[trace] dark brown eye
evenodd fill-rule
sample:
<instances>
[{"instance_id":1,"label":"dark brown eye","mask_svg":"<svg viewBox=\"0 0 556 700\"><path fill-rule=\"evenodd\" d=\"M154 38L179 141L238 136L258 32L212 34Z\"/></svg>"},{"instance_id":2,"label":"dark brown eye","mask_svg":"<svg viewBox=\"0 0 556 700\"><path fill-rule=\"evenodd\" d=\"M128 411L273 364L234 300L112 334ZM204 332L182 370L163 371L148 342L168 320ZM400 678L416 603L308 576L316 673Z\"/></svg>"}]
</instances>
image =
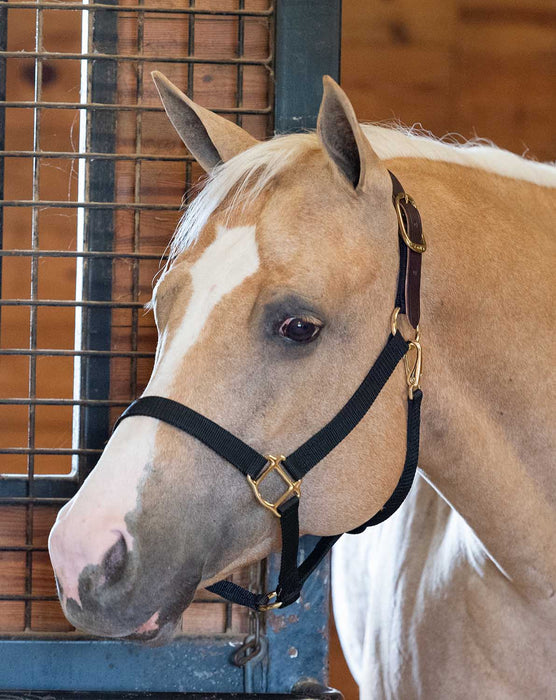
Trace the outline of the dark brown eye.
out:
<instances>
[{"instance_id":1,"label":"dark brown eye","mask_svg":"<svg viewBox=\"0 0 556 700\"><path fill-rule=\"evenodd\" d=\"M279 335L298 343L308 343L315 339L318 335L322 327L322 323L314 319L308 319L300 317L289 317L279 326Z\"/></svg>"}]
</instances>

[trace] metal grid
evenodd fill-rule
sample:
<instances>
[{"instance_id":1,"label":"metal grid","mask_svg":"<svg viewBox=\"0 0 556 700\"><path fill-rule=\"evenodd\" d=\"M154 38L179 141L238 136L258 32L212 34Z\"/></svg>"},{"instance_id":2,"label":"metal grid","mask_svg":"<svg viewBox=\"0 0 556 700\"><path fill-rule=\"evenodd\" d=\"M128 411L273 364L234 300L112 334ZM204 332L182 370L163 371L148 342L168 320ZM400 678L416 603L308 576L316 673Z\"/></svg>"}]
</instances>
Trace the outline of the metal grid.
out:
<instances>
[{"instance_id":1,"label":"metal grid","mask_svg":"<svg viewBox=\"0 0 556 700\"><path fill-rule=\"evenodd\" d=\"M202 102L204 84L228 97L221 105L206 105L263 136L272 127L273 5L267 0L196 0L159 2L21 2L0 0L0 357L0 484L0 523L10 525L0 529L0 605L22 606L25 632L62 631L46 550L46 536L57 508L74 493L101 453L114 417L142 390L150 372L156 335L141 312L169 236L178 218L181 191L189 189L199 174L191 156L176 145L148 77L148 70L160 67ZM81 83L72 89L75 102L53 95L52 78L70 71ZM169 55L160 52L155 19L180 28ZM233 27L234 38L223 47L207 43L208 25ZM48 628L34 625L35 604L50 604L55 622ZM70 27L75 36L64 51L54 51L58 24ZM31 29L35 44L12 45L12 31L24 23ZM17 136L17 124L32 115L32 142L25 146ZM69 135L79 130L79 139L56 140L56 124L70 124ZM266 82L264 103L248 94L247 85ZM29 77L23 100L12 88L20 74ZM245 575L252 585L261 585L262 571L256 567ZM232 606L226 605L223 632L232 630ZM8 579L21 581L23 589L12 592L5 585ZM23 246L13 231L22 230ZM58 373L65 379L51 385ZM47 443L53 433L56 444Z\"/></svg>"}]
</instances>

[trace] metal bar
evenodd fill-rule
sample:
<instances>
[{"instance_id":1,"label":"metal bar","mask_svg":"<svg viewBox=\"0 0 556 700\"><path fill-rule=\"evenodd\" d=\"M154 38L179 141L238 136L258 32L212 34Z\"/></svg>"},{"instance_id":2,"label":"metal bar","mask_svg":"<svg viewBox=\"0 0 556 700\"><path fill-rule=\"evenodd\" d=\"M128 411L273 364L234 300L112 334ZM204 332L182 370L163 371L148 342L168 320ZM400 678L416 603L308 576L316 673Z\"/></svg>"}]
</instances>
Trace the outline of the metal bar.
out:
<instances>
[{"instance_id":1,"label":"metal bar","mask_svg":"<svg viewBox=\"0 0 556 700\"><path fill-rule=\"evenodd\" d=\"M53 595L49 596L43 595L34 595L30 593L26 593L24 594L15 595L7 594L0 594L0 601L24 601L28 603L32 601L57 601L58 597ZM30 556L33 550L27 550L27 555ZM26 623L26 630L28 626Z\"/></svg>"},{"instance_id":2,"label":"metal bar","mask_svg":"<svg viewBox=\"0 0 556 700\"><path fill-rule=\"evenodd\" d=\"M0 56L0 148L2 151L5 147L5 132L6 110L3 103L6 97L6 68L7 60ZM4 6L0 6L0 55L7 47L8 17L7 8ZM0 199L4 199L4 174L5 166L4 159L0 159ZM3 246L4 208L0 206L0 252ZM0 299L2 295L2 268L3 262L0 258ZM0 341L2 336L2 317L0 312Z\"/></svg>"},{"instance_id":3,"label":"metal bar","mask_svg":"<svg viewBox=\"0 0 556 700\"><path fill-rule=\"evenodd\" d=\"M44 101L39 105L44 109L64 109L87 110L107 110L119 112L129 111L152 112L164 113L164 108L156 106L136 105L128 105L113 103L48 102ZM235 107L223 108L211 107L211 111L216 113L225 115L232 114L263 115L272 113L272 106L262 108L239 108ZM0 100L0 105L9 108L33 108L38 104L31 101L12 101ZM0 49L0 58L2 58L2 52Z\"/></svg>"},{"instance_id":4,"label":"metal bar","mask_svg":"<svg viewBox=\"0 0 556 700\"><path fill-rule=\"evenodd\" d=\"M322 92L322 76L328 74L338 81L340 77L341 7L341 0L276 0L276 42L275 69L276 73L275 96L275 129L277 134L315 128Z\"/></svg>"},{"instance_id":5,"label":"metal bar","mask_svg":"<svg viewBox=\"0 0 556 700\"><path fill-rule=\"evenodd\" d=\"M36 416L35 406L30 404L28 408L27 463L27 495L31 500L26 511L25 543L30 545L33 541L34 498L34 459ZM35 58L34 89L34 101L40 104L42 97L42 87L43 65L42 60L37 54ZM40 199L40 160L35 157L32 164L32 197L35 202ZM35 12L36 21L35 36L35 47L38 55L43 49L43 13L38 7ZM30 311L29 347L33 351L37 346L37 306L31 306ZM35 256L30 259L31 271L30 297L34 302L38 297L38 260ZM40 248L39 235L39 211L35 207L32 212L31 229L31 248L36 249ZM36 355L29 355L29 366L28 393L31 398L36 397ZM40 144L41 114L40 107L34 108L33 137L33 151L40 151ZM32 573L33 561L31 552L26 552L26 558L25 593L30 596L33 577ZM24 626L26 630L31 629L31 604L26 600L24 611Z\"/></svg>"},{"instance_id":6,"label":"metal bar","mask_svg":"<svg viewBox=\"0 0 556 700\"><path fill-rule=\"evenodd\" d=\"M0 157L37 157L47 159L54 159L58 158L63 159L111 160L118 161L150 161L171 162L194 161L193 156L159 156L155 154L126 154L104 153L87 153L67 152L27 151L0 151Z\"/></svg>"},{"instance_id":7,"label":"metal bar","mask_svg":"<svg viewBox=\"0 0 556 700\"><path fill-rule=\"evenodd\" d=\"M0 640L0 686L6 690L21 688L22 674L22 660L28 659L33 661L25 665L24 676L26 688L34 691L44 689L46 682L52 688L73 690L79 696L83 690L103 691L101 697L108 698L113 691L150 690L156 695L162 691L199 692L207 700L214 691L242 692L243 671L228 662L233 646L241 644L241 636L222 635L214 637L182 637L168 645L154 650L129 642L113 640L46 640L16 639Z\"/></svg>"},{"instance_id":8,"label":"metal bar","mask_svg":"<svg viewBox=\"0 0 556 700\"><path fill-rule=\"evenodd\" d=\"M75 53L44 51L2 51L0 55L6 58L14 58L23 59L35 58L43 60L89 60L94 62L101 61L113 61L124 62L184 64L189 63L207 65L234 65L267 66L272 62L272 55L262 59L228 58L224 59L210 58L198 58L193 56L181 57L130 55L123 55L115 53Z\"/></svg>"},{"instance_id":9,"label":"metal bar","mask_svg":"<svg viewBox=\"0 0 556 700\"><path fill-rule=\"evenodd\" d=\"M73 208L94 209L131 210L135 209L169 211L178 211L182 210L182 206L150 203L122 203L110 201L102 202L103 201L80 202L44 200L39 201L27 200L0 200L0 206L13 207L50 208Z\"/></svg>"},{"instance_id":10,"label":"metal bar","mask_svg":"<svg viewBox=\"0 0 556 700\"><path fill-rule=\"evenodd\" d=\"M84 260L84 282L82 293L84 299L99 302L91 306L89 301L83 301L83 322L82 349L111 350L112 308L132 308L135 304L116 307L112 301L112 260L90 258ZM98 52L111 56L111 60L102 61L90 60L86 53L81 57L88 60L89 72L87 102L114 102L117 95L118 67L121 57L114 57L118 52L118 14L113 12L97 12L89 36L89 51L94 55ZM81 366L81 399L106 400L110 398L110 367L111 361L109 356L87 356ZM108 406L88 405L80 409L81 446L87 449L103 449L110 434L110 411ZM112 250L114 233L114 211L108 208L86 209L83 249ZM98 152L116 152L116 112L90 112L87 116L87 151ZM115 163L110 161L94 160L88 162L86 193L87 199L99 202L113 202L115 194ZM79 463L79 477L81 482L93 468L96 462L96 456L82 457ZM118 6L118 0L111 0L108 5Z\"/></svg>"},{"instance_id":11,"label":"metal bar","mask_svg":"<svg viewBox=\"0 0 556 700\"><path fill-rule=\"evenodd\" d=\"M243 58L244 54L244 46L245 28L243 18L239 16L238 20L237 47L238 58ZM243 65L237 65L237 74L236 107L241 108L243 104ZM241 115L237 114L236 123L240 126L242 126L242 120ZM238 9L244 9L244 0L238 0Z\"/></svg>"},{"instance_id":12,"label":"metal bar","mask_svg":"<svg viewBox=\"0 0 556 700\"><path fill-rule=\"evenodd\" d=\"M137 5L115 6L103 3L96 3L92 4L73 2L37 2L5 0L0 0L0 6L6 6L10 9L14 8L25 9L36 9L38 5L41 9L56 10L84 10L88 12L103 11L114 11L121 14L129 12L145 12L153 14L198 15L233 17L240 15L248 17L270 17L274 11L272 4L265 10L222 10L195 8L161 7L152 6L148 7Z\"/></svg>"},{"instance_id":13,"label":"metal bar","mask_svg":"<svg viewBox=\"0 0 556 700\"><path fill-rule=\"evenodd\" d=\"M196 19L194 15L189 17L188 22L188 55L191 56L194 54L195 38L195 23ZM188 77L187 82L187 94L190 99L194 99L194 64L190 63L187 67L187 73ZM185 169L185 192L189 192L192 184L192 162L187 162ZM195 5L195 0L188 0L189 9L194 9Z\"/></svg>"},{"instance_id":14,"label":"metal bar","mask_svg":"<svg viewBox=\"0 0 556 700\"><path fill-rule=\"evenodd\" d=\"M96 300L79 301L71 300L26 299L0 299L0 306L19 306L40 307L44 306L53 307L69 307L73 308L77 307L106 308L143 308L144 304L137 302L116 302L109 300L104 301Z\"/></svg>"},{"instance_id":15,"label":"metal bar","mask_svg":"<svg viewBox=\"0 0 556 700\"><path fill-rule=\"evenodd\" d=\"M96 455L101 453L103 449L69 448L40 448L34 447L30 448L16 447L0 448L0 454L11 454L34 455L71 455L75 454L88 456L89 455ZM33 501L33 496L28 497Z\"/></svg>"},{"instance_id":16,"label":"metal bar","mask_svg":"<svg viewBox=\"0 0 556 700\"><path fill-rule=\"evenodd\" d=\"M143 112L135 112L135 155L139 156L142 150L143 122ZM138 310L135 306L131 311L131 325L130 342L132 351L137 351L138 345ZM134 202L139 202L141 198L141 163L138 159L134 161ZM137 51L142 55L144 47L144 34L145 12L137 14ZM138 63L136 71L136 101L139 105L143 98L144 64ZM140 210L135 210L133 214L133 250L137 251L140 246ZM139 296L139 267L136 259L132 263L132 299L137 303ZM135 398L137 391L137 359L134 355L130 361L130 393ZM139 5L144 6L144 0L139 0ZM193 21L190 16L189 21Z\"/></svg>"},{"instance_id":17,"label":"metal bar","mask_svg":"<svg viewBox=\"0 0 556 700\"><path fill-rule=\"evenodd\" d=\"M292 700L292 694L277 694L241 693L241 694L221 692L201 693L185 693L161 692L152 693L148 691L142 692L100 692L44 691L34 692L31 697L26 691L12 690L5 695L0 691L0 700L262 700ZM306 693L302 688L296 691L295 700L343 700L342 694L336 690L319 686L315 687L310 683Z\"/></svg>"},{"instance_id":18,"label":"metal bar","mask_svg":"<svg viewBox=\"0 0 556 700\"><path fill-rule=\"evenodd\" d=\"M22 497L4 497L0 496L0 505L26 505L36 501L36 498ZM69 501L71 497L66 498L48 497L44 498L40 496L40 501L41 505L58 505L63 506Z\"/></svg>"},{"instance_id":19,"label":"metal bar","mask_svg":"<svg viewBox=\"0 0 556 700\"><path fill-rule=\"evenodd\" d=\"M38 405L66 406L83 405L100 405L105 406L124 407L128 405L130 401L106 400L86 400L55 398L23 398L15 397L13 398L0 398L0 405L27 405L31 404Z\"/></svg>"},{"instance_id":20,"label":"metal bar","mask_svg":"<svg viewBox=\"0 0 556 700\"><path fill-rule=\"evenodd\" d=\"M39 506L52 505L47 500L63 503L73 496L77 489L77 481L74 474L64 476L60 475L53 477L37 475L35 485L35 492L32 499L25 495L27 490L27 478L22 475L16 476L7 474L0 482L0 503L4 505L8 504L25 506L29 501L34 500Z\"/></svg>"},{"instance_id":21,"label":"metal bar","mask_svg":"<svg viewBox=\"0 0 556 700\"><path fill-rule=\"evenodd\" d=\"M0 257L32 257L32 256L48 258L107 258L126 259L149 260L158 260L163 261L167 259L167 256L159 254L138 253L132 252L104 251L77 251L14 249L8 250L0 250Z\"/></svg>"},{"instance_id":22,"label":"metal bar","mask_svg":"<svg viewBox=\"0 0 556 700\"><path fill-rule=\"evenodd\" d=\"M0 356L5 355L14 355L29 356L33 355L40 356L57 356L80 357L94 356L103 357L129 357L134 353L137 357L150 358L154 357L154 353L150 352L139 352L133 353L130 351L96 350L35 349L17 348L0 348Z\"/></svg>"}]
</instances>

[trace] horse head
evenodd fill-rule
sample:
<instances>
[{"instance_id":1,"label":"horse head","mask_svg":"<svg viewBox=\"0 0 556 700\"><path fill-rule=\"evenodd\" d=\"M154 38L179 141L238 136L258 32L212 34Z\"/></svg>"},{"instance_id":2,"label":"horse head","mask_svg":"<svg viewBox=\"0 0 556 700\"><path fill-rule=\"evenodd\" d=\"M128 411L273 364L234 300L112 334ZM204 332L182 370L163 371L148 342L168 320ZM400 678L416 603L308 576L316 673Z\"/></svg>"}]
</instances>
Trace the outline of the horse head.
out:
<instances>
[{"instance_id":1,"label":"horse head","mask_svg":"<svg viewBox=\"0 0 556 700\"><path fill-rule=\"evenodd\" d=\"M330 420L353 393L381 348L388 331L398 272L398 239L390 176L364 135L345 93L326 77L316 133L290 134L259 143L240 127L192 102L159 73L153 75L167 112L177 132L208 175L205 187L186 211L172 242L169 261L155 288L152 303L159 335L153 372L144 395L160 395L188 405L226 428L261 453L288 454ZM60 512L48 543L64 612L74 626L98 635L167 640L197 590L266 555L280 543L277 519L257 503L244 477L222 458L189 435L150 417L134 416L117 425L97 465L74 498ZM300 528L303 533L331 535L355 528L381 508L396 485L403 462L404 374L398 371L377 400L374 411L303 480L300 504ZM283 487L269 477L264 486L270 498Z\"/></svg>"}]
</instances>

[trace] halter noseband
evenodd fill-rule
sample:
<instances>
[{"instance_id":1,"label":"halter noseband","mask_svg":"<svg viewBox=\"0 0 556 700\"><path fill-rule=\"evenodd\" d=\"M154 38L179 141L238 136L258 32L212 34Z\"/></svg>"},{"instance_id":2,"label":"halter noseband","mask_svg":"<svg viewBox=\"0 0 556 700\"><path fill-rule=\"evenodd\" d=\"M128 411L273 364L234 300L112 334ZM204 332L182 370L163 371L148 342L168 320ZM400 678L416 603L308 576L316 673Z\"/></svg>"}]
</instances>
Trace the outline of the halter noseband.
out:
<instances>
[{"instance_id":1,"label":"halter noseband","mask_svg":"<svg viewBox=\"0 0 556 700\"><path fill-rule=\"evenodd\" d=\"M408 387L408 407L405 463L401 476L392 494L380 511L350 534L357 534L369 527L383 522L399 508L407 496L413 482L418 463L421 393L420 386L421 364L421 348L419 332L421 257L426 248L420 216L413 199L405 193L398 179L390 172L393 185L393 200L398 220L400 262L395 307L391 320L391 333L386 344L365 378L350 399L331 421L288 456L262 455L234 435L204 416L178 402L160 396L147 396L137 399L120 415L115 427L125 418L138 415L156 418L193 436L234 466L246 476L258 502L280 519L282 542L281 565L276 590L266 594L255 594L226 579L215 584L207 589L232 602L260 611L289 606L299 598L303 584L342 535L322 537L306 560L298 566L299 528L298 515L301 483L304 476L345 438L364 417L403 357ZM275 502L265 501L258 487L273 471L285 482L285 491ZM406 342L397 327L398 314L404 314L415 331L415 339Z\"/></svg>"}]
</instances>

